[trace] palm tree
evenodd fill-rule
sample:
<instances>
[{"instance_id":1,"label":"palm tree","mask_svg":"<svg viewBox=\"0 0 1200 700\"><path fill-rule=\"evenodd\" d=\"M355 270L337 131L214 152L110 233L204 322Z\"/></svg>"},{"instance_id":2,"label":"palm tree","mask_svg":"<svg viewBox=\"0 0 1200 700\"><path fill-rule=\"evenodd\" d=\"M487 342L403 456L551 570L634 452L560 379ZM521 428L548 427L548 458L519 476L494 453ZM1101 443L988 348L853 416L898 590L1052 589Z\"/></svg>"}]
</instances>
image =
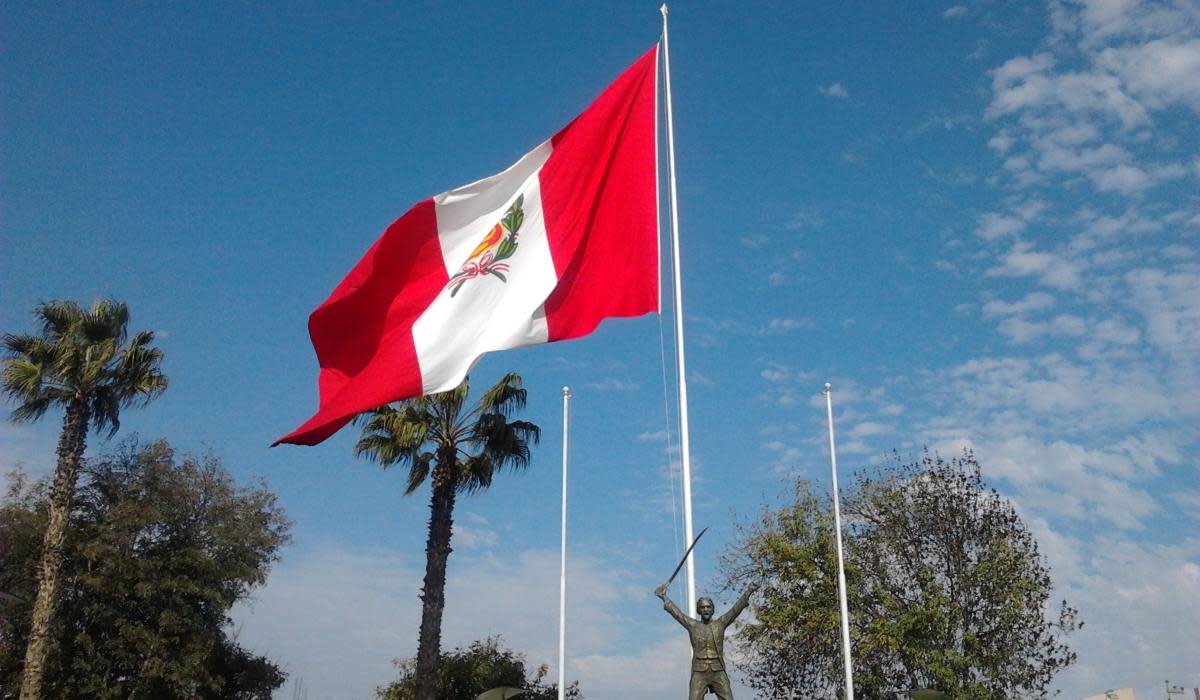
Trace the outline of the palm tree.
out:
<instances>
[{"instance_id":1,"label":"palm tree","mask_svg":"<svg viewBox=\"0 0 1200 700\"><path fill-rule=\"evenodd\" d=\"M64 406L65 415L57 446L57 464L51 489L50 504L38 575L38 587L22 679L21 700L40 700L52 618L60 582L64 543L89 424L98 432L107 431L109 438L118 431L120 408L146 404L165 390L168 381L160 370L162 351L152 347L153 332L143 331L127 340L128 309L125 304L110 300L98 300L88 310L69 300L39 303L33 315L41 326L41 335L5 334L0 386L16 407L10 416L13 422L37 421L50 407Z\"/></svg>"},{"instance_id":2,"label":"palm tree","mask_svg":"<svg viewBox=\"0 0 1200 700\"><path fill-rule=\"evenodd\" d=\"M488 489L496 473L506 468L516 470L526 468L530 461L530 444L539 442L540 428L532 423L508 418L526 405L526 393L520 376L511 372L483 394L477 404L464 411L468 392L467 380L451 391L410 399L364 413L361 417L365 424L354 453L387 467L398 463L408 468L405 495L415 492L428 479L432 481L431 511L426 549L426 569L422 592L422 612L415 672L416 700L435 700L447 561L449 556L454 503L458 493L474 493Z\"/></svg>"}]
</instances>

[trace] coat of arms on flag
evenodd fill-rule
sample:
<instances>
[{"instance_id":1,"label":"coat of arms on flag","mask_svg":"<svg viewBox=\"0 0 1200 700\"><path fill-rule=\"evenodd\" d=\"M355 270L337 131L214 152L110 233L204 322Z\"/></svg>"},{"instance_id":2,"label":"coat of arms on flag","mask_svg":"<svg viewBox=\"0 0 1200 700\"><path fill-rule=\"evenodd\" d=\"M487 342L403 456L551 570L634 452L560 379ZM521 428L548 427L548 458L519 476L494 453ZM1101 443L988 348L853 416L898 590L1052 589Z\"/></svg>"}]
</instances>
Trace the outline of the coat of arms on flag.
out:
<instances>
[{"instance_id":1,"label":"coat of arms on flag","mask_svg":"<svg viewBox=\"0 0 1200 700\"><path fill-rule=\"evenodd\" d=\"M512 256L517 248L518 233L524 220L523 202L525 197L522 193L513 203L499 223L495 224L472 252L462 266L460 271L451 277L447 286L451 288L451 297L455 296L467 281L489 274L495 276L502 282L508 282L504 273L509 272L509 264L502 262Z\"/></svg>"}]
</instances>

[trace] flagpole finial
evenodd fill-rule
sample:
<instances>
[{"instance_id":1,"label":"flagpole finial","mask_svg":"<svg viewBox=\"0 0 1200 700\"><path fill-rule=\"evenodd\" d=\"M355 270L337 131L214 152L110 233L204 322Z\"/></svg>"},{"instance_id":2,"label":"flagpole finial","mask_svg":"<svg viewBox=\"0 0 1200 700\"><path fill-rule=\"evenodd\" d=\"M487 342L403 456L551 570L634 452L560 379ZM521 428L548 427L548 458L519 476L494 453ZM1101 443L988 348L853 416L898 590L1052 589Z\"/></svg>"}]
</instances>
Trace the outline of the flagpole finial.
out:
<instances>
[{"instance_id":1,"label":"flagpole finial","mask_svg":"<svg viewBox=\"0 0 1200 700\"><path fill-rule=\"evenodd\" d=\"M570 390L569 386L563 386L562 388L562 392L564 396L569 397L570 395Z\"/></svg>"},{"instance_id":2,"label":"flagpole finial","mask_svg":"<svg viewBox=\"0 0 1200 700\"><path fill-rule=\"evenodd\" d=\"M667 16L668 12L668 7L666 3L663 3L661 7L660 6L660 11L664 17Z\"/></svg>"},{"instance_id":3,"label":"flagpole finial","mask_svg":"<svg viewBox=\"0 0 1200 700\"><path fill-rule=\"evenodd\" d=\"M829 393L831 390L831 383L827 382L824 385L824 389L825 393Z\"/></svg>"}]
</instances>

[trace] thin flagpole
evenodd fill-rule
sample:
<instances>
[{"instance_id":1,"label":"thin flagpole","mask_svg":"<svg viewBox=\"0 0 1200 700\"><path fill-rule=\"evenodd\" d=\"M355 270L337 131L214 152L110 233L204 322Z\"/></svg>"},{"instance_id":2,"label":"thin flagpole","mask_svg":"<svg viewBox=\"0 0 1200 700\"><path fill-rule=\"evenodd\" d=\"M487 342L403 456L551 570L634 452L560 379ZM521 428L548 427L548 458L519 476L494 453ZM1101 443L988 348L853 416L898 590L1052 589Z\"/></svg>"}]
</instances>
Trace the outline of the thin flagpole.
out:
<instances>
[{"instance_id":1,"label":"thin flagpole","mask_svg":"<svg viewBox=\"0 0 1200 700\"><path fill-rule=\"evenodd\" d=\"M678 215L670 70L668 28L668 9L665 3L660 8L663 19L663 46L668 148L670 208L671 216L675 311L675 341L677 357L681 452L685 534L685 542L692 543L693 536L690 450L684 338ZM686 561L687 577L687 607L689 614L694 617L696 613L696 594L694 556L689 554Z\"/></svg>"},{"instance_id":2,"label":"thin flagpole","mask_svg":"<svg viewBox=\"0 0 1200 700\"><path fill-rule=\"evenodd\" d=\"M566 595L567 537L567 479L569 436L569 408L571 396L569 387L565 386L562 388L563 400L563 437L562 470L560 585L559 615L558 682L558 700L565 700L565 685Z\"/></svg>"},{"instance_id":3,"label":"thin flagpole","mask_svg":"<svg viewBox=\"0 0 1200 700\"><path fill-rule=\"evenodd\" d=\"M846 683L846 700L854 700L851 653L849 633L849 619L843 554L842 533L840 515L840 500L833 421L831 383L825 383L824 390L827 407L827 417L831 464L838 571L838 585L841 625L842 643Z\"/></svg>"}]
</instances>

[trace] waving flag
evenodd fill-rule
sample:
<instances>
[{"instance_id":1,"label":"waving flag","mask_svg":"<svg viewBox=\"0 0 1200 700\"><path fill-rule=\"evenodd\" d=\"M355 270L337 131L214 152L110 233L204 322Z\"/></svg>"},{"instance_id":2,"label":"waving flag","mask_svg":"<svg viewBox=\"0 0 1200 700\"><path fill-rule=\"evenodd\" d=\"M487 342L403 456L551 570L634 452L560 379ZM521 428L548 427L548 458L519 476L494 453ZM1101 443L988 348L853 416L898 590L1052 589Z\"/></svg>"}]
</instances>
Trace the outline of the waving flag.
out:
<instances>
[{"instance_id":1,"label":"waving flag","mask_svg":"<svg viewBox=\"0 0 1200 700\"><path fill-rule=\"evenodd\" d=\"M574 338L591 333L605 317L631 317L658 310L658 226L656 156L656 89L657 46L632 65L575 120L503 172L419 202L391 225L309 319L309 332L320 364L318 412L297 429L274 443L319 444L359 413L394 400L448 390L458 385L475 362L486 352Z\"/></svg>"}]
</instances>

